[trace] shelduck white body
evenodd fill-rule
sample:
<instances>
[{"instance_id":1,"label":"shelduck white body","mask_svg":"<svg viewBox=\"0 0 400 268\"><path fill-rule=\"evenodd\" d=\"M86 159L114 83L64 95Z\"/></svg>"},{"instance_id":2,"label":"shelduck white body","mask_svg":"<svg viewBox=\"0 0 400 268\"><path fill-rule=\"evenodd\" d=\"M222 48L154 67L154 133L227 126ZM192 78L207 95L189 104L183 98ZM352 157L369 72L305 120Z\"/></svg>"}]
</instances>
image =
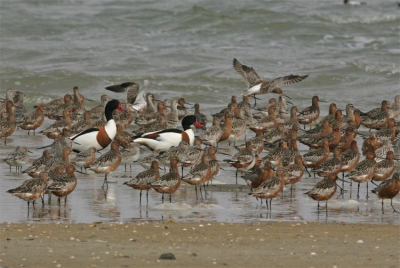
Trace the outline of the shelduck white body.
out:
<instances>
[{"instance_id":1,"label":"shelduck white body","mask_svg":"<svg viewBox=\"0 0 400 268\"><path fill-rule=\"evenodd\" d=\"M190 126L190 125L194 125L197 127L204 127L199 123L198 123L194 115L187 115L182 120L182 126L184 130L176 129L167 129L155 132L151 132L143 134L140 138L135 139L134 142L148 147L153 150L167 151L170 147L174 146L178 146L181 141L187 141L192 146L194 142L194 133Z\"/></svg>"},{"instance_id":2,"label":"shelduck white body","mask_svg":"<svg viewBox=\"0 0 400 268\"><path fill-rule=\"evenodd\" d=\"M71 139L73 142L72 147L73 151L78 152L84 151L93 146L98 150L102 150L108 146L114 138L117 132L116 125L112 115L113 111L116 109L123 111L122 104L117 100L112 100L107 103L105 110L105 115L107 120L107 124L103 127L95 128L91 128L84 131L76 135L71 137Z\"/></svg>"}]
</instances>

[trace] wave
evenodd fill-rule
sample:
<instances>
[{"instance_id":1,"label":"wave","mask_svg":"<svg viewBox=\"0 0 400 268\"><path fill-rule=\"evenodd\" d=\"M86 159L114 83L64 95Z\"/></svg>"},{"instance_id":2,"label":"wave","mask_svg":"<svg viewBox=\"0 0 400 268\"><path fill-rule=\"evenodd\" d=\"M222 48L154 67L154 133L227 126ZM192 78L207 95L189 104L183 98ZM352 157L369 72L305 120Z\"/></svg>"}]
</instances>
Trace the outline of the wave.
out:
<instances>
[{"instance_id":1,"label":"wave","mask_svg":"<svg viewBox=\"0 0 400 268\"><path fill-rule=\"evenodd\" d=\"M339 24L350 24L355 23L368 24L372 24L386 22L394 22L399 20L399 16L391 14L379 14L381 15L365 16L350 16L326 15L316 15L317 18L327 21Z\"/></svg>"},{"instance_id":2,"label":"wave","mask_svg":"<svg viewBox=\"0 0 400 268\"><path fill-rule=\"evenodd\" d=\"M352 61L352 65L359 69L360 69L369 73L376 74L382 73L387 74L399 74L400 72L400 66L396 64L392 63L393 64L376 64L366 63L358 61L354 61L353 63Z\"/></svg>"}]
</instances>

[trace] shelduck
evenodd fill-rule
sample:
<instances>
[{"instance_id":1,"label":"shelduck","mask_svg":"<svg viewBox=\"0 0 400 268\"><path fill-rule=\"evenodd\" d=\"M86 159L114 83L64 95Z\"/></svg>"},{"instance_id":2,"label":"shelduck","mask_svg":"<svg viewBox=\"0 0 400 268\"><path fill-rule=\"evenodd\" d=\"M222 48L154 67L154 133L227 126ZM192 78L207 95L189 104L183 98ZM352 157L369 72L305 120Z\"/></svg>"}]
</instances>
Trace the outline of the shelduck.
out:
<instances>
[{"instance_id":1,"label":"shelduck","mask_svg":"<svg viewBox=\"0 0 400 268\"><path fill-rule=\"evenodd\" d=\"M124 109L119 101L114 99L108 102L105 108L105 114L107 122L105 126L96 128L90 128L70 138L73 142L72 149L76 152L80 152L85 150L93 146L98 150L102 150L108 146L114 138L117 132L116 124L113 118L112 112L116 109L123 111Z\"/></svg>"},{"instance_id":2,"label":"shelduck","mask_svg":"<svg viewBox=\"0 0 400 268\"><path fill-rule=\"evenodd\" d=\"M177 129L167 129L155 132L151 132L143 134L140 138L135 139L134 142L148 147L153 150L157 150L166 151L172 146L178 146L179 142L183 140L189 142L190 145L193 145L194 139L194 133L190 126L193 125L197 127L203 127L197 120L195 115L187 115L182 120L182 124L183 130Z\"/></svg>"}]
</instances>

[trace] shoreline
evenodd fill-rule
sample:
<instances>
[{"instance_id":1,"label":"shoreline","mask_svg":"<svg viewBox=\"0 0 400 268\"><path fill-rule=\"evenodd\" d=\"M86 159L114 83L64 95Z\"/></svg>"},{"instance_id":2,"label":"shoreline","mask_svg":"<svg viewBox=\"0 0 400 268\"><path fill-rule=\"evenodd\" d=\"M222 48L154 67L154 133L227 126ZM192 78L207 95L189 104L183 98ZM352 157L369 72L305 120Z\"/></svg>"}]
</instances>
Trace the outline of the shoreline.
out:
<instances>
[{"instance_id":1,"label":"shoreline","mask_svg":"<svg viewBox=\"0 0 400 268\"><path fill-rule=\"evenodd\" d=\"M274 221L250 223L187 222L183 223L166 220L165 222L127 223L104 224L100 223L86 224L25 224L1 223L1 243L2 251L0 267L207 267L362 267L399 267L400 229L395 225L300 222L278 222ZM176 260L159 260L162 253L173 253Z\"/></svg>"}]
</instances>

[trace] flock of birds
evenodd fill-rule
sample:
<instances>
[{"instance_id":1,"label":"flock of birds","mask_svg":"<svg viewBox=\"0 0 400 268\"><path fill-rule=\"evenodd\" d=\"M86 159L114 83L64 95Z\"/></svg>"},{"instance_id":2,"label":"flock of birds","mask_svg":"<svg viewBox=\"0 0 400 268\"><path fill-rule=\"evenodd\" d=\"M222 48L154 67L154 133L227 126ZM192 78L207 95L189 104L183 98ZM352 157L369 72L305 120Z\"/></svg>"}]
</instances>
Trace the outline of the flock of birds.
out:
<instances>
[{"instance_id":1,"label":"flock of birds","mask_svg":"<svg viewBox=\"0 0 400 268\"><path fill-rule=\"evenodd\" d=\"M55 121L39 133L55 141L44 149L41 157L34 160L28 168L22 171L22 167L30 161L27 146L17 146L4 161L11 167L33 178L23 181L21 186L7 191L30 204L47 193L57 196L59 205L62 197L66 198L77 186L76 173L88 169L100 174L105 174L103 188L108 189L107 175L122 165L131 167L133 163L141 164L146 170L137 174L129 181L123 184L140 191L140 203L143 189L148 192L151 188L162 194L163 203L165 194L172 194L178 189L182 181L195 186L197 198L197 188L206 190L206 185L219 174L220 164L216 154L225 154L220 143L237 148L237 154L223 160L236 170L236 184L239 171L250 188L250 195L265 201L270 210L272 199L280 196L285 185L292 185L302 180L304 172L325 177L306 193L313 199L318 201L328 201L336 192L338 186L343 191L345 177L358 184L366 183L368 193L368 183L382 182L372 192L382 199L382 214L385 199L391 199L391 205L394 211L392 200L400 191L400 172L395 172L398 156L394 153L398 148L400 124L397 120L400 116L400 95L394 96L395 101L383 100L381 106L368 112L361 112L352 104L346 104L345 113L334 103L329 104L329 114L320 119L319 96L312 96L311 106L301 109L293 105L290 109L290 116L286 118L288 99L280 87L302 81L309 75L288 75L269 81L262 79L253 68L233 59L234 70L242 76L247 85L241 102L233 95L227 107L212 116L212 126L207 126L207 116L200 112L200 104L195 104L194 114L188 114L185 100L181 98L176 100L158 100L153 93L148 92L150 85L146 80L142 87L133 82L107 87L112 92L126 92L126 103L111 99L105 94L101 96L101 104L89 110L85 109L84 101L88 99L81 95L78 87L73 88L73 93L47 103L37 105L32 113L28 113L24 105L23 92L7 90L5 99L1 104L0 135L5 144L16 128L28 131L26 135L37 134L36 130L41 127L46 117ZM278 93L278 99L272 97L265 107L256 108L257 94ZM148 147L153 152L145 157L140 157L140 146ZM367 136L357 131L361 125L371 130ZM299 142L310 148L303 155L298 148ZM96 158L96 153L110 145L110 149ZM171 168L164 175L160 174L161 166ZM355 138L360 134L364 141L358 145ZM246 139L248 132L254 132L254 137ZM128 126L134 126L134 131L126 131ZM254 108L250 102L250 97L254 97ZM236 144L245 137L245 144ZM337 180L342 180L342 188L337 184ZM184 167L191 169L184 175ZM71 152L77 152L75 156L70 158ZM176 128L180 122L183 128ZM192 126L196 129L198 135L193 131Z\"/></svg>"}]
</instances>

